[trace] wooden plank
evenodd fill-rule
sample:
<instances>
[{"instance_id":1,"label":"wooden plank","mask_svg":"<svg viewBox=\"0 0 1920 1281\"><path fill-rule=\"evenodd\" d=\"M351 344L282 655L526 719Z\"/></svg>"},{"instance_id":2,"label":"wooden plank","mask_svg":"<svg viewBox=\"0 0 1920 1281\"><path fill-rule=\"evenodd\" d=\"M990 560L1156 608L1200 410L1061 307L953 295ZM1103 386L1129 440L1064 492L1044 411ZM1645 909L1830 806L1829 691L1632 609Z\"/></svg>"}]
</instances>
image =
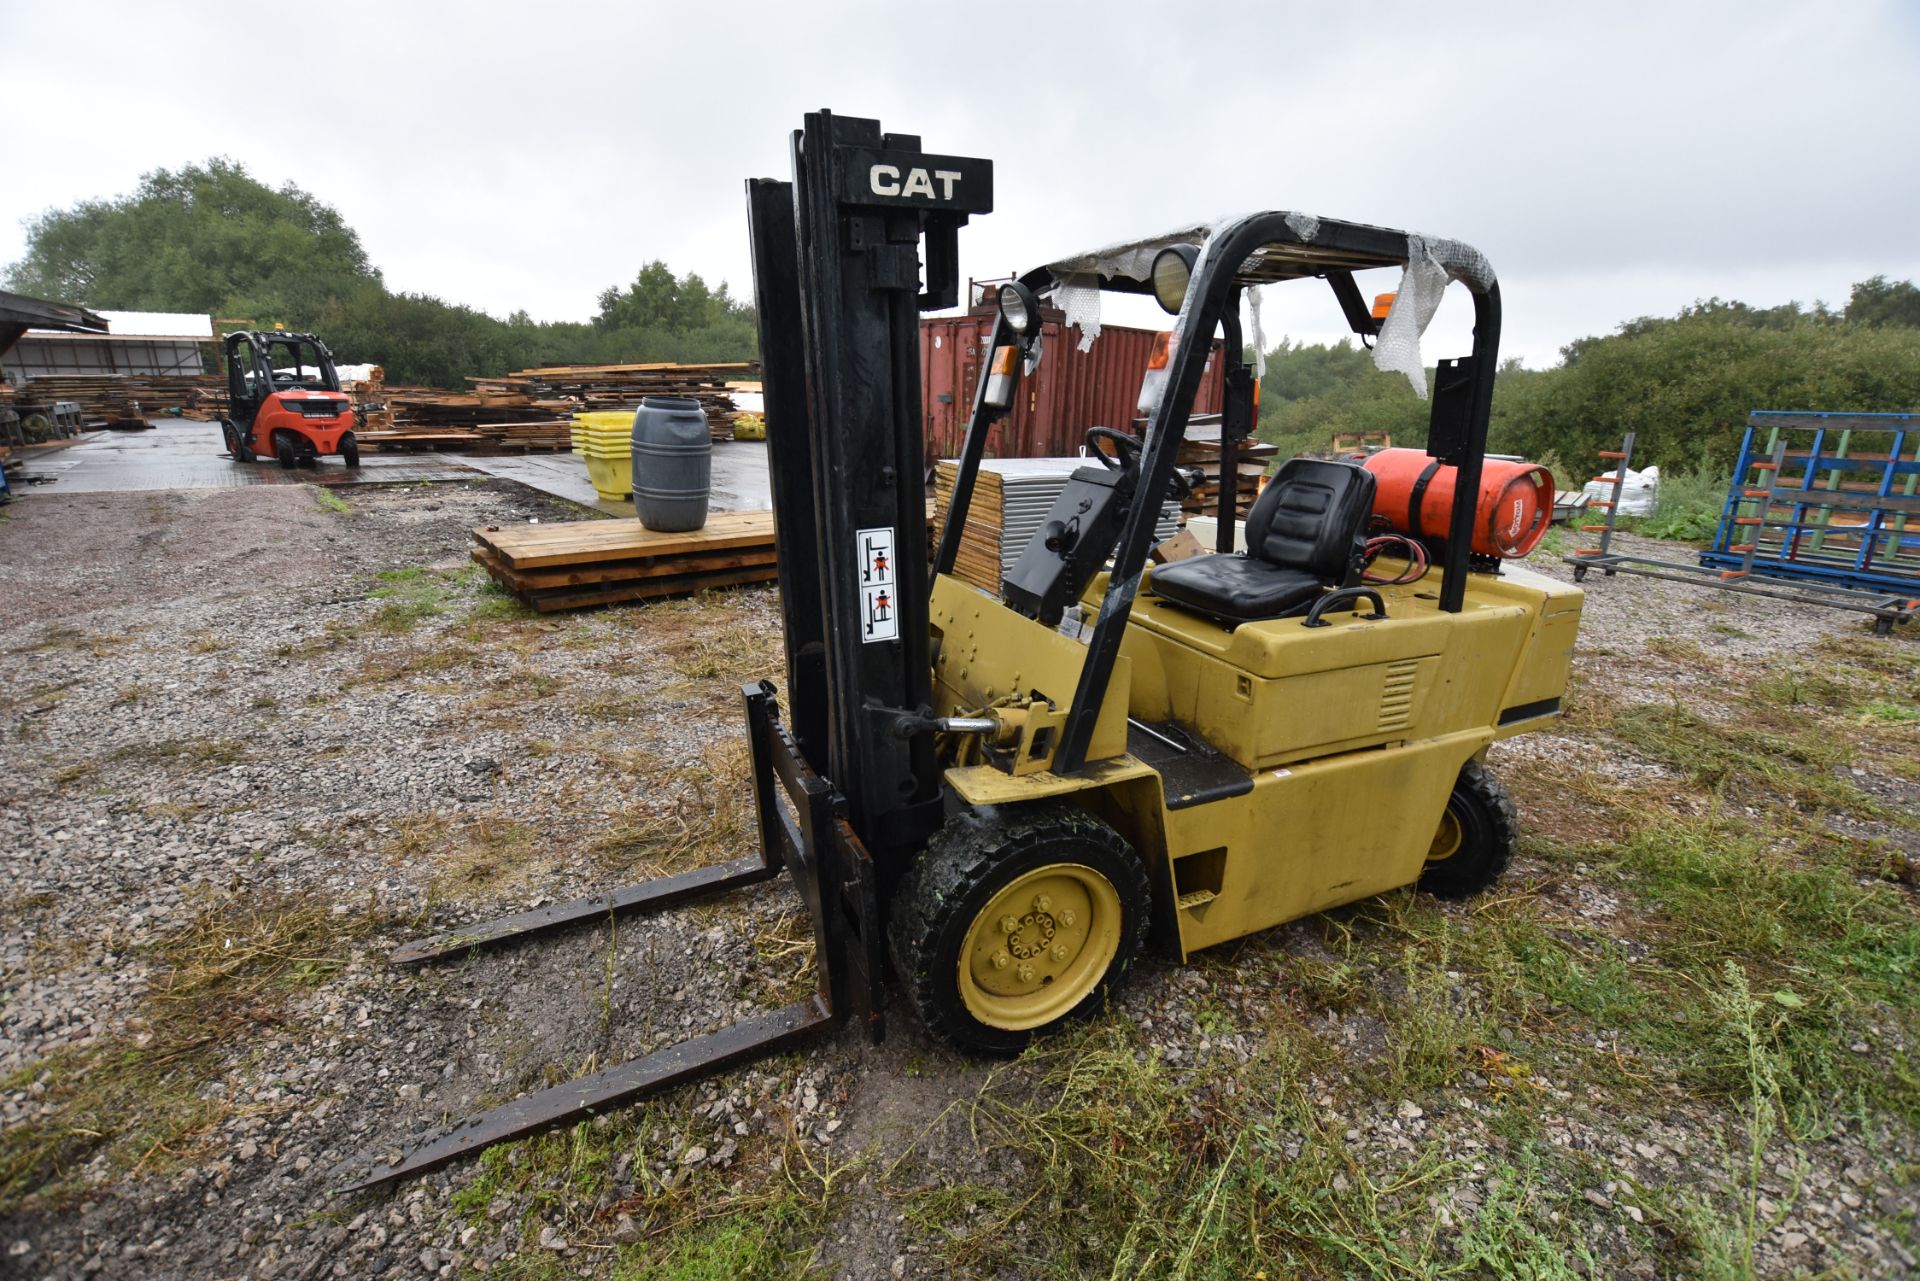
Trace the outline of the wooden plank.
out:
<instances>
[{"instance_id":1,"label":"wooden plank","mask_svg":"<svg viewBox=\"0 0 1920 1281\"><path fill-rule=\"evenodd\" d=\"M538 592L566 587L621 582L699 573L719 573L736 569L777 566L774 550L769 548L695 557L644 558L584 566L528 571L515 570L483 546L472 549L471 557L516 591Z\"/></svg>"},{"instance_id":2,"label":"wooden plank","mask_svg":"<svg viewBox=\"0 0 1920 1281\"><path fill-rule=\"evenodd\" d=\"M581 587L532 594L527 601L537 611L543 613L689 594L708 589L771 581L777 576L776 570L769 566L736 570L717 575L693 575L643 580L626 584Z\"/></svg>"},{"instance_id":3,"label":"wooden plank","mask_svg":"<svg viewBox=\"0 0 1920 1281\"><path fill-rule=\"evenodd\" d=\"M475 540L498 554L511 567L518 570L654 556L669 556L754 546L772 546L774 535L772 512L714 513L702 530L685 533L664 533L648 530L636 520L583 521L503 529L484 527L473 530Z\"/></svg>"}]
</instances>

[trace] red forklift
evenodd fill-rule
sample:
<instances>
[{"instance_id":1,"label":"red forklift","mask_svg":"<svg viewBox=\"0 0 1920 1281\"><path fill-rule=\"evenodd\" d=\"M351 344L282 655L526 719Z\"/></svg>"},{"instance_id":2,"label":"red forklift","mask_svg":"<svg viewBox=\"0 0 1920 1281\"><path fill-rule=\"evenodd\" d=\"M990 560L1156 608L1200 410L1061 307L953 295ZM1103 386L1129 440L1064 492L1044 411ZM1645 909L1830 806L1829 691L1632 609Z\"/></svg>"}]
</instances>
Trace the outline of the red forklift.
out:
<instances>
[{"instance_id":1,"label":"red forklift","mask_svg":"<svg viewBox=\"0 0 1920 1281\"><path fill-rule=\"evenodd\" d=\"M347 467L358 467L360 459L351 400L344 394L328 347L314 334L275 331L238 331L224 336L230 409L220 423L225 449L237 463L273 458L285 469L316 466L318 458L338 455Z\"/></svg>"}]
</instances>

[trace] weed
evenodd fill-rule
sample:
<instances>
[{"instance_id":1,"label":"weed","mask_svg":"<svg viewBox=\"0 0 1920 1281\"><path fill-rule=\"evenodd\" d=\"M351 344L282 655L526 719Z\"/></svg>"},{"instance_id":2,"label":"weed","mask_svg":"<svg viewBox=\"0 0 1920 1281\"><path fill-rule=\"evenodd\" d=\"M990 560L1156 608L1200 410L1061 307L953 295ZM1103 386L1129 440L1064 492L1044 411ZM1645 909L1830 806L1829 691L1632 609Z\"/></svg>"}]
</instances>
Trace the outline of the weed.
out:
<instances>
[{"instance_id":1,"label":"weed","mask_svg":"<svg viewBox=\"0 0 1920 1281\"><path fill-rule=\"evenodd\" d=\"M1865 723L1872 723L1902 725L1920 723L1920 707L1910 702L1876 701L1860 707L1860 719Z\"/></svg>"},{"instance_id":2,"label":"weed","mask_svg":"<svg viewBox=\"0 0 1920 1281\"><path fill-rule=\"evenodd\" d=\"M657 800L613 817L589 847L592 853L623 868L641 863L653 876L735 857L752 839L754 817L749 778L749 757L745 743L731 738L711 748L700 764L676 771L650 788L656 792L673 787L670 809L660 810Z\"/></svg>"},{"instance_id":3,"label":"weed","mask_svg":"<svg viewBox=\"0 0 1920 1281\"><path fill-rule=\"evenodd\" d=\"M539 833L528 824L498 815L484 815L461 823L436 814L413 817L400 823L390 847L396 862L429 863L435 870L429 893L437 900L458 902L485 899L527 882L550 866L550 861L538 856Z\"/></svg>"},{"instance_id":4,"label":"weed","mask_svg":"<svg viewBox=\"0 0 1920 1281\"><path fill-rule=\"evenodd\" d=\"M218 766L233 765L246 759L245 744L233 739L193 739L189 740L166 740L126 744L109 753L108 759L114 761L154 763L169 762Z\"/></svg>"},{"instance_id":5,"label":"weed","mask_svg":"<svg viewBox=\"0 0 1920 1281\"><path fill-rule=\"evenodd\" d=\"M523 622L538 619L541 615L506 588L489 579L480 589L480 599L467 612L465 622L470 625L509 622Z\"/></svg>"},{"instance_id":6,"label":"weed","mask_svg":"<svg viewBox=\"0 0 1920 1281\"><path fill-rule=\"evenodd\" d=\"M390 635L403 635L423 620L443 614L464 587L464 579L460 571L446 572L424 566L378 572L375 577L378 584L369 594L370 598L384 602L363 625L363 630Z\"/></svg>"},{"instance_id":7,"label":"weed","mask_svg":"<svg viewBox=\"0 0 1920 1281\"><path fill-rule=\"evenodd\" d=\"M476 666L482 661L482 653L469 647L437 641L412 648L399 648L366 660L340 683L345 688L387 683L417 676Z\"/></svg>"},{"instance_id":8,"label":"weed","mask_svg":"<svg viewBox=\"0 0 1920 1281\"><path fill-rule=\"evenodd\" d=\"M331 490L323 486L315 486L312 490L316 507L323 512L335 515L351 515L355 509Z\"/></svg>"},{"instance_id":9,"label":"weed","mask_svg":"<svg viewBox=\"0 0 1920 1281\"><path fill-rule=\"evenodd\" d=\"M201 1088L218 1075L224 1055L276 1021L289 993L322 981L347 962L350 944L380 923L372 910L340 916L321 901L261 894L207 899L190 922L151 947L157 972L137 1027L85 1047L65 1048L0 1080L0 1091L37 1089L45 1109L0 1131L0 1207L15 1208L27 1197L58 1202L79 1189L83 1169L103 1161L106 1171L153 1169L193 1158L229 1106Z\"/></svg>"},{"instance_id":10,"label":"weed","mask_svg":"<svg viewBox=\"0 0 1920 1281\"><path fill-rule=\"evenodd\" d=\"M1731 480L1730 473L1703 462L1698 468L1662 470L1658 487L1658 500L1655 512L1649 516L1620 518L1619 527L1653 538L1700 543L1708 541L1715 536Z\"/></svg>"},{"instance_id":11,"label":"weed","mask_svg":"<svg viewBox=\"0 0 1920 1281\"><path fill-rule=\"evenodd\" d=\"M1707 657L1698 643L1690 638L1678 637L1655 636L1646 641L1645 647L1651 653L1670 659L1685 662L1699 662Z\"/></svg>"},{"instance_id":12,"label":"weed","mask_svg":"<svg viewBox=\"0 0 1920 1281\"><path fill-rule=\"evenodd\" d=\"M64 787L83 782L95 774L98 767L93 761L82 761L63 767L54 773L53 780L57 785Z\"/></svg>"}]
</instances>

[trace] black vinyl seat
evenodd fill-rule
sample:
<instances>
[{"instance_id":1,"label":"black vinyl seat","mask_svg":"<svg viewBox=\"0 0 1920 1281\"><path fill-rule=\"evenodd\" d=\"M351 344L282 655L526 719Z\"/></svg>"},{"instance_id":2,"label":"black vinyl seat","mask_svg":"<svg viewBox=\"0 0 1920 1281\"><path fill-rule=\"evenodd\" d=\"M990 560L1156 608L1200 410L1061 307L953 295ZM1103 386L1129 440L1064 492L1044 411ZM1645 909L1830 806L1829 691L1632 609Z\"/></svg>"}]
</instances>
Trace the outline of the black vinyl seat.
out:
<instances>
[{"instance_id":1,"label":"black vinyl seat","mask_svg":"<svg viewBox=\"0 0 1920 1281\"><path fill-rule=\"evenodd\" d=\"M1357 584L1364 559L1365 530L1373 505L1376 481L1372 473L1352 463L1296 458L1283 465L1252 508L1246 522L1247 553L1201 555L1159 566L1150 577L1150 589L1155 595L1189 609L1235 623L1278 618L1306 612L1325 590Z\"/></svg>"}]
</instances>

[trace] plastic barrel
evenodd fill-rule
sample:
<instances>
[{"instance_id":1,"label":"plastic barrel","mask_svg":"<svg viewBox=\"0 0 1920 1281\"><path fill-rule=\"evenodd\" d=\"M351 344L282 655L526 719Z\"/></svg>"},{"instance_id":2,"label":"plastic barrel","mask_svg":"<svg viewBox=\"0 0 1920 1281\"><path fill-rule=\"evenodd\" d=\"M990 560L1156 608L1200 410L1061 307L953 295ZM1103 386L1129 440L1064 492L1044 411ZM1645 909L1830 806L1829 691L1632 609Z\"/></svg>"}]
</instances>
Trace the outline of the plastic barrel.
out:
<instances>
[{"instance_id":1,"label":"plastic barrel","mask_svg":"<svg viewBox=\"0 0 1920 1281\"><path fill-rule=\"evenodd\" d=\"M706 417L698 401L691 398L658 396L644 398L632 422L632 495L638 517L646 528L661 532L686 532L700 529L705 524L710 496L712 443Z\"/></svg>"},{"instance_id":2,"label":"plastic barrel","mask_svg":"<svg viewBox=\"0 0 1920 1281\"><path fill-rule=\"evenodd\" d=\"M1476 554L1515 559L1530 553L1549 525L1554 501L1552 473L1536 463L1488 458L1484 459L1471 546ZM1441 465L1422 449L1388 448L1370 455L1363 464L1376 478L1374 513L1397 531L1419 537L1446 537L1449 531L1457 468Z\"/></svg>"}]
</instances>

